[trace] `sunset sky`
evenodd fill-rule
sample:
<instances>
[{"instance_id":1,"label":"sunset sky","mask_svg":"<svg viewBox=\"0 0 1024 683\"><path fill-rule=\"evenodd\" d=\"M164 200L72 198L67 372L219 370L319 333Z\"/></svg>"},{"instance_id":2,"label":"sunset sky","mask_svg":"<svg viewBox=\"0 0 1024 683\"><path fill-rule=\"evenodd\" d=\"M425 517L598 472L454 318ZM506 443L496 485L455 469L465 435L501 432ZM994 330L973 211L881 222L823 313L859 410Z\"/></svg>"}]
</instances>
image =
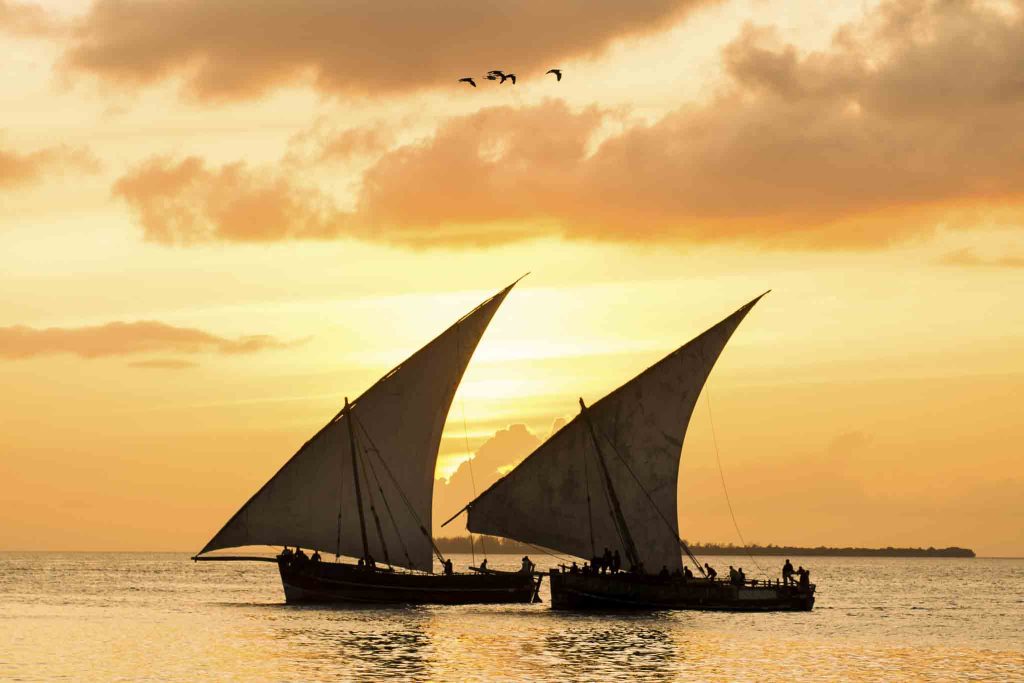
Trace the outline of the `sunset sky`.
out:
<instances>
[{"instance_id":1,"label":"sunset sky","mask_svg":"<svg viewBox=\"0 0 1024 683\"><path fill-rule=\"evenodd\" d=\"M472 2L179 0L0 1L0 550L196 550L338 408L481 301L529 270L494 318L455 398L439 460L435 527L473 494L459 465L478 450L477 489L573 415L580 395L591 403L768 288L725 350L692 419L681 466L680 525L688 540L738 543L722 488L711 430L712 418L728 490L745 540L776 544L968 546L985 555L1024 556L1024 1L681 0ZM489 68L517 72L516 85L483 81Z\"/></svg>"}]
</instances>

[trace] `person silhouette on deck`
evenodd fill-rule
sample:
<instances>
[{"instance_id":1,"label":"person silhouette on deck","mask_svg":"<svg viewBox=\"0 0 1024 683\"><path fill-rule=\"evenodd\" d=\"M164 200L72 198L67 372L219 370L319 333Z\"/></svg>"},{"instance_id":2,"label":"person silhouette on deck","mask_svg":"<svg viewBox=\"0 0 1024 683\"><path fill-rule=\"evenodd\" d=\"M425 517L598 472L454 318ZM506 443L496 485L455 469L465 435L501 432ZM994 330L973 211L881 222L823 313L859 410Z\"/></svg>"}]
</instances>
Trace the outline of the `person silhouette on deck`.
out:
<instances>
[{"instance_id":1,"label":"person silhouette on deck","mask_svg":"<svg viewBox=\"0 0 1024 683\"><path fill-rule=\"evenodd\" d=\"M605 569L611 570L613 566L613 556L609 548L605 547L602 557L602 573L604 573Z\"/></svg>"},{"instance_id":2,"label":"person silhouette on deck","mask_svg":"<svg viewBox=\"0 0 1024 683\"><path fill-rule=\"evenodd\" d=\"M694 578L692 571L690 570L688 566L684 566L682 572L682 576L684 581L688 581Z\"/></svg>"},{"instance_id":3,"label":"person silhouette on deck","mask_svg":"<svg viewBox=\"0 0 1024 683\"><path fill-rule=\"evenodd\" d=\"M794 582L792 576L794 572L793 567L789 559L786 559L782 569L782 577L784 585L789 585Z\"/></svg>"},{"instance_id":4,"label":"person silhouette on deck","mask_svg":"<svg viewBox=\"0 0 1024 683\"><path fill-rule=\"evenodd\" d=\"M670 573L667 567L667 565L663 565L663 566L659 573L659 578L667 580L670 576Z\"/></svg>"},{"instance_id":5,"label":"person silhouette on deck","mask_svg":"<svg viewBox=\"0 0 1024 683\"><path fill-rule=\"evenodd\" d=\"M488 560L485 557L480 564L479 569L482 571L486 571L487 569Z\"/></svg>"},{"instance_id":6,"label":"person silhouette on deck","mask_svg":"<svg viewBox=\"0 0 1024 683\"><path fill-rule=\"evenodd\" d=\"M318 551L319 550L314 550L314 554L310 557L313 562L320 562L322 558Z\"/></svg>"},{"instance_id":7,"label":"person silhouette on deck","mask_svg":"<svg viewBox=\"0 0 1024 683\"><path fill-rule=\"evenodd\" d=\"M616 573L620 570L621 566L621 560L618 548L616 549L612 555L611 566L612 573Z\"/></svg>"},{"instance_id":8,"label":"person silhouette on deck","mask_svg":"<svg viewBox=\"0 0 1024 683\"><path fill-rule=\"evenodd\" d=\"M737 585L742 587L746 583L746 579L745 574L741 566L737 571L737 577L738 583Z\"/></svg>"},{"instance_id":9,"label":"person silhouette on deck","mask_svg":"<svg viewBox=\"0 0 1024 683\"><path fill-rule=\"evenodd\" d=\"M714 581L717 576L717 572L706 562L704 565L705 572L707 577L709 581Z\"/></svg>"},{"instance_id":10,"label":"person silhouette on deck","mask_svg":"<svg viewBox=\"0 0 1024 683\"><path fill-rule=\"evenodd\" d=\"M578 574L580 571L578 566L576 562L574 561L569 569L569 573L572 574Z\"/></svg>"},{"instance_id":11,"label":"person silhouette on deck","mask_svg":"<svg viewBox=\"0 0 1024 683\"><path fill-rule=\"evenodd\" d=\"M452 562L450 558L443 560L444 574L448 576L453 575L453 569Z\"/></svg>"},{"instance_id":12,"label":"person silhouette on deck","mask_svg":"<svg viewBox=\"0 0 1024 683\"><path fill-rule=\"evenodd\" d=\"M800 588L805 589L809 588L810 584L809 579L809 570L805 569L801 566L798 570L799 582Z\"/></svg>"},{"instance_id":13,"label":"person silhouette on deck","mask_svg":"<svg viewBox=\"0 0 1024 683\"><path fill-rule=\"evenodd\" d=\"M521 563L521 567L520 571L523 573L532 573L534 569L535 565L530 560L528 556L523 556Z\"/></svg>"},{"instance_id":14,"label":"person silhouette on deck","mask_svg":"<svg viewBox=\"0 0 1024 683\"><path fill-rule=\"evenodd\" d=\"M304 562L308 560L308 556L303 552L301 548L297 547L295 553L295 558L297 561Z\"/></svg>"}]
</instances>

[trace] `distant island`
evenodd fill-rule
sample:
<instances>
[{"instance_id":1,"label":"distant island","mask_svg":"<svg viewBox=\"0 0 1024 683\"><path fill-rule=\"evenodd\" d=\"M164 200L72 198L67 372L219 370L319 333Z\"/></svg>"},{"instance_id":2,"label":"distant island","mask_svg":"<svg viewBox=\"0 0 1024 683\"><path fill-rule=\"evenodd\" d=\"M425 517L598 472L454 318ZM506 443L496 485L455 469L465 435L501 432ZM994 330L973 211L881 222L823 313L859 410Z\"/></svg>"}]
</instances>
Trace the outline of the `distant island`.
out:
<instances>
[{"instance_id":1,"label":"distant island","mask_svg":"<svg viewBox=\"0 0 1024 683\"><path fill-rule=\"evenodd\" d=\"M810 547L763 545L754 544L746 547L730 544L688 544L694 554L711 556L722 555L795 556L881 557L969 558L976 557L974 550L958 547L936 548L887 547L883 548L843 547L828 547L824 546ZM528 554L546 550L535 546L507 539L487 536L474 536L472 548L469 536L437 537L435 542L440 550L447 553L459 553Z\"/></svg>"}]
</instances>

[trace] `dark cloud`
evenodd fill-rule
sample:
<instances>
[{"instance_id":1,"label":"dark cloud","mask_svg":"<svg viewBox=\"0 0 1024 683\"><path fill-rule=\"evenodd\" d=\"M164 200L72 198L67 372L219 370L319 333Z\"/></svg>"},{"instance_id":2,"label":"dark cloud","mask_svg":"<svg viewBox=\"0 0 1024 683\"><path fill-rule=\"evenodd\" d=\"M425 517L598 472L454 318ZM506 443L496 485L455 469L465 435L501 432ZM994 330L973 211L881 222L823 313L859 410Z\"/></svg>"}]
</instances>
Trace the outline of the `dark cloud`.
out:
<instances>
[{"instance_id":1,"label":"dark cloud","mask_svg":"<svg viewBox=\"0 0 1024 683\"><path fill-rule=\"evenodd\" d=\"M590 155L588 143L607 113L574 112L552 101L530 110L492 109L442 125L430 143L394 150L367 172L358 219L401 241L503 241L525 236L503 228L511 222L529 235L557 234L588 239L720 241L743 240L812 247L876 247L963 217L963 207L991 207L1018 216L1024 193L1024 138L1017 132L1024 115L1024 21L971 2L905 2L888 2L864 23L840 29L828 51L801 56L793 46L780 45L771 30L748 27L722 53L731 85L706 106L681 108L650 125L633 126L606 140Z\"/></svg>"},{"instance_id":2,"label":"dark cloud","mask_svg":"<svg viewBox=\"0 0 1024 683\"><path fill-rule=\"evenodd\" d=\"M525 73L542 72L564 59L599 55L616 39L653 32L671 26L687 11L712 0L639 0L625 4L614 0L529 0L512 4L447 0L425 3L387 1L338 3L333 0L313 0L301 3L249 2L242 0L97 0L77 27L73 44L63 60L67 69L94 74L107 81L133 87L177 76L184 76L187 90L194 98L223 100L254 97L276 87L311 77L323 92L351 94L378 93L389 94L453 84L458 77L502 67Z\"/></svg>"},{"instance_id":3,"label":"dark cloud","mask_svg":"<svg viewBox=\"0 0 1024 683\"><path fill-rule=\"evenodd\" d=\"M21 153L0 148L0 190L26 185L43 180L49 175L63 173L69 171L92 172L98 169L98 163L93 155L86 149L67 146L56 146L25 153Z\"/></svg>"},{"instance_id":4,"label":"dark cloud","mask_svg":"<svg viewBox=\"0 0 1024 683\"><path fill-rule=\"evenodd\" d=\"M223 337L195 328L177 327L155 321L113 322L101 325L70 328L48 328L40 329L24 326L0 327L0 358L19 359L58 354L70 354L85 358L94 358L149 353L188 353L212 352L223 354L239 354L291 347L295 342L283 342L269 335L255 335L236 338ZM183 361L147 360L147 367L157 367L156 363L164 363L158 367L167 367L168 362L179 364Z\"/></svg>"},{"instance_id":5,"label":"dark cloud","mask_svg":"<svg viewBox=\"0 0 1024 683\"><path fill-rule=\"evenodd\" d=\"M748 26L722 51L728 82L708 104L680 108L651 124L631 124L618 113L594 107L577 111L553 99L531 107L491 107L443 122L428 140L387 150L365 172L353 212L340 212L318 192L303 192L288 178L235 164L212 170L195 158L176 163L158 159L118 183L118 190L140 214L147 236L164 242L239 241L350 236L413 246L477 246L554 235L566 238L634 242L752 242L780 247L875 248L933 230L938 223L954 229L998 216L1011 222L1024 218L1024 138L1018 131L1024 116L1024 11L1009 14L972 1L895 0L884 4L863 21L840 28L828 49L804 55L780 41L771 29ZM611 123L623 130L601 140ZM346 154L359 139L357 135L341 147Z\"/></svg>"}]
</instances>

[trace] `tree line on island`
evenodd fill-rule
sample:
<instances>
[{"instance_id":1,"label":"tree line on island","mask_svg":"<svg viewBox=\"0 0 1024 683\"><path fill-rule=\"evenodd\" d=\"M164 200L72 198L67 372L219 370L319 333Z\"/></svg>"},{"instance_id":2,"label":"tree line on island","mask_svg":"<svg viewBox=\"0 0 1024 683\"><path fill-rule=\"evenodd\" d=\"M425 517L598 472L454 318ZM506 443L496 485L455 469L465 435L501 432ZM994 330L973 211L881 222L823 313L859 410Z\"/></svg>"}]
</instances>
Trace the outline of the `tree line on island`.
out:
<instances>
[{"instance_id":1,"label":"tree line on island","mask_svg":"<svg viewBox=\"0 0 1024 683\"><path fill-rule=\"evenodd\" d=\"M974 550L959 547L935 548L890 547L879 548L818 546L814 547L763 545L738 546L731 543L686 543L694 554L711 556L720 555L797 556L883 557L915 557L972 558L976 556ZM472 537L463 536L437 537L434 542L443 553L457 553L526 554L545 550L536 546L504 538L477 535Z\"/></svg>"}]
</instances>

